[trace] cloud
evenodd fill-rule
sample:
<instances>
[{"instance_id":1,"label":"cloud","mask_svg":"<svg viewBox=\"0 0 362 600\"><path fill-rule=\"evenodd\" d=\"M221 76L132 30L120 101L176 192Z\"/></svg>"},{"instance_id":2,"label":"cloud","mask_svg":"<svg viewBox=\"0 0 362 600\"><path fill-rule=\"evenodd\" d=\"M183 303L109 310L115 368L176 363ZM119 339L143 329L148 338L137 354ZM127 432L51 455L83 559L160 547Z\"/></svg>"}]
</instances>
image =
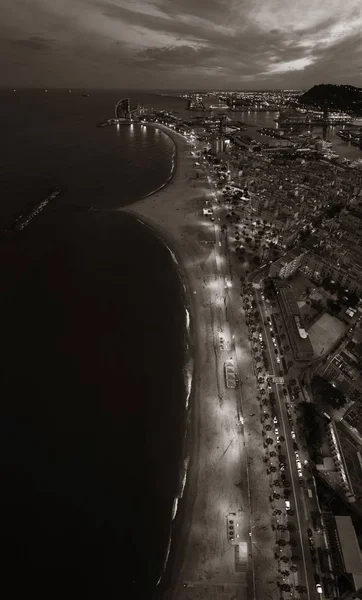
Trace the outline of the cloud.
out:
<instances>
[{"instance_id":1,"label":"cloud","mask_svg":"<svg viewBox=\"0 0 362 600\"><path fill-rule=\"evenodd\" d=\"M121 65L123 77L129 78L133 85L138 80L141 86L152 87L156 77L164 82L164 86L193 87L198 78L202 77L203 85L215 87L219 84L234 87L246 81L255 82L256 87L271 86L275 82L290 87L299 79L304 88L312 85L319 76L326 82L347 73L351 84L359 85L360 77L360 63L362 20L362 2L356 0L302 0L189 0L51 0L32 0L31 6L27 0L3 0L0 36L5 42L5 55L1 58L15 85L17 64L27 62L36 67L36 62L41 60L47 74L53 71L50 60L57 60L58 80L74 85L74 78L80 72L93 73L94 83L103 82L116 65ZM44 85L50 86L51 82L44 81Z\"/></svg>"},{"instance_id":2,"label":"cloud","mask_svg":"<svg viewBox=\"0 0 362 600\"><path fill-rule=\"evenodd\" d=\"M13 43L17 45L25 48L29 50L33 50L38 52L42 52L51 50L54 45L55 41L51 39L39 36L32 36L28 38L20 39L13 40Z\"/></svg>"}]
</instances>

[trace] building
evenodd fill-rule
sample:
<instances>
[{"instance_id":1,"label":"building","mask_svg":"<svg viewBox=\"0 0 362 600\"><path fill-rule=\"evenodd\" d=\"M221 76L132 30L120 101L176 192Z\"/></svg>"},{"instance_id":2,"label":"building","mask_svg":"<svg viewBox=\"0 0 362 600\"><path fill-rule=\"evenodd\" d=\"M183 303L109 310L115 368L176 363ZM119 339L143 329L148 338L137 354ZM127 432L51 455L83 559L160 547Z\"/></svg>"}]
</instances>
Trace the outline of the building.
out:
<instances>
[{"instance_id":1,"label":"building","mask_svg":"<svg viewBox=\"0 0 362 600\"><path fill-rule=\"evenodd\" d=\"M345 260L346 264L338 264L338 260L342 261L342 255L340 250L339 258L335 257L331 251L329 255L318 254L314 252L308 252L303 255L300 267L305 274L312 279L319 282L328 277L339 285L362 297L362 272L357 265Z\"/></svg>"},{"instance_id":2,"label":"building","mask_svg":"<svg viewBox=\"0 0 362 600\"><path fill-rule=\"evenodd\" d=\"M362 440L362 409L361 402L357 400L346 412L343 417L343 422L358 436L359 440Z\"/></svg>"},{"instance_id":3,"label":"building","mask_svg":"<svg viewBox=\"0 0 362 600\"><path fill-rule=\"evenodd\" d=\"M284 321L295 360L308 360L314 357L314 353L313 348L307 332L303 326L302 320L298 305L291 287L283 282L274 282L274 284L281 311Z\"/></svg>"},{"instance_id":4,"label":"building","mask_svg":"<svg viewBox=\"0 0 362 600\"><path fill-rule=\"evenodd\" d=\"M282 136L271 136L261 131L251 127L247 127L245 131L239 133L235 133L232 137L233 142L248 149L250 149L262 147L266 149L279 148L290 148L294 146L293 142L289 139Z\"/></svg>"},{"instance_id":5,"label":"building","mask_svg":"<svg viewBox=\"0 0 362 600\"><path fill-rule=\"evenodd\" d=\"M348 580L352 594L343 595L343 598L351 598L362 597L354 593L359 591L362 585L362 559L357 537L351 517L347 516L335 516L331 513L324 512L322 516L325 527L325 531L333 570L337 573L343 574Z\"/></svg>"},{"instance_id":6,"label":"building","mask_svg":"<svg viewBox=\"0 0 362 600\"><path fill-rule=\"evenodd\" d=\"M355 496L342 449L337 428L335 423L332 420L327 426L327 431L328 441L331 449L331 453L335 468L338 474L338 482L339 486L343 491L345 496L350 503L354 503L356 499Z\"/></svg>"},{"instance_id":7,"label":"building","mask_svg":"<svg viewBox=\"0 0 362 600\"><path fill-rule=\"evenodd\" d=\"M217 138L211 140L211 144L210 153L214 155L219 154L225 152L226 148L226 142L225 138L221 137L217 137Z\"/></svg>"},{"instance_id":8,"label":"building","mask_svg":"<svg viewBox=\"0 0 362 600\"><path fill-rule=\"evenodd\" d=\"M304 252L297 252L291 251L286 254L271 264L269 271L269 277L275 278L286 279L296 272L299 268L302 262Z\"/></svg>"}]
</instances>

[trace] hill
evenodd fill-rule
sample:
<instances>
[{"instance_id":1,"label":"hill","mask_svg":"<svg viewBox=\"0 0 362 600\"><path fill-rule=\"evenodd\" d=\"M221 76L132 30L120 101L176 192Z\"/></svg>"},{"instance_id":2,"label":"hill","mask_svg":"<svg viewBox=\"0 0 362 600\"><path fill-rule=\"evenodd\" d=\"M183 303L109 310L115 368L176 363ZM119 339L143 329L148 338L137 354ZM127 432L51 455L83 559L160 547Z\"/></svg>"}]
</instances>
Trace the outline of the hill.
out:
<instances>
[{"instance_id":1,"label":"hill","mask_svg":"<svg viewBox=\"0 0 362 600\"><path fill-rule=\"evenodd\" d=\"M298 103L304 105L312 106L321 110L327 106L330 110L340 110L362 115L362 88L358 88L353 86L347 85L321 84L313 86L313 87L298 98Z\"/></svg>"}]
</instances>

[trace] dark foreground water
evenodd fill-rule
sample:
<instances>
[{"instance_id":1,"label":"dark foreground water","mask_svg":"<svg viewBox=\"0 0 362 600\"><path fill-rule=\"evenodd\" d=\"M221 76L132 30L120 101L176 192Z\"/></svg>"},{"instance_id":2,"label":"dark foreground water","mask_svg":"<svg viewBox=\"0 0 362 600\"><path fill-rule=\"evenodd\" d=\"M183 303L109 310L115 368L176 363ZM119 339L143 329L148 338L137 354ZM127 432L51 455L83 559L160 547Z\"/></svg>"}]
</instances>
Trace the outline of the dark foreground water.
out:
<instances>
[{"instance_id":1,"label":"dark foreground water","mask_svg":"<svg viewBox=\"0 0 362 600\"><path fill-rule=\"evenodd\" d=\"M150 598L163 565L168 539L173 500L179 486L179 465L184 428L185 393L183 375L185 311L181 284L168 251L152 232L127 215L112 211L88 212L89 205L105 209L127 204L159 187L170 174L173 146L165 134L146 128L96 128L94 123L111 115L118 93L103 93L86 98L58 92L46 101L40 92L24 94L13 101L6 92L1 94L1 226L6 228L15 214L60 185L65 191L22 231L1 238L1 337L3 349L0 416L1 506L2 585L17 599L27 591L39 598Z\"/></svg>"}]
</instances>

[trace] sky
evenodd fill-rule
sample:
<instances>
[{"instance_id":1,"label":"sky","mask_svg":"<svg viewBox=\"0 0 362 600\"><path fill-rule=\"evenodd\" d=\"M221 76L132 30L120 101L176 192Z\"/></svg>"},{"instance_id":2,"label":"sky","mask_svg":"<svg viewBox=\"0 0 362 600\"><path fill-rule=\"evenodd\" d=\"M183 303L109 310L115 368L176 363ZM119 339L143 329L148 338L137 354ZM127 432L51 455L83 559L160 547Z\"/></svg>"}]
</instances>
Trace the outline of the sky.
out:
<instances>
[{"instance_id":1,"label":"sky","mask_svg":"<svg viewBox=\"0 0 362 600\"><path fill-rule=\"evenodd\" d=\"M318 83L336 83L362 86L362 0L77 0L1 0L0 41L1 87L38 87L148 89L307 89Z\"/></svg>"}]
</instances>

